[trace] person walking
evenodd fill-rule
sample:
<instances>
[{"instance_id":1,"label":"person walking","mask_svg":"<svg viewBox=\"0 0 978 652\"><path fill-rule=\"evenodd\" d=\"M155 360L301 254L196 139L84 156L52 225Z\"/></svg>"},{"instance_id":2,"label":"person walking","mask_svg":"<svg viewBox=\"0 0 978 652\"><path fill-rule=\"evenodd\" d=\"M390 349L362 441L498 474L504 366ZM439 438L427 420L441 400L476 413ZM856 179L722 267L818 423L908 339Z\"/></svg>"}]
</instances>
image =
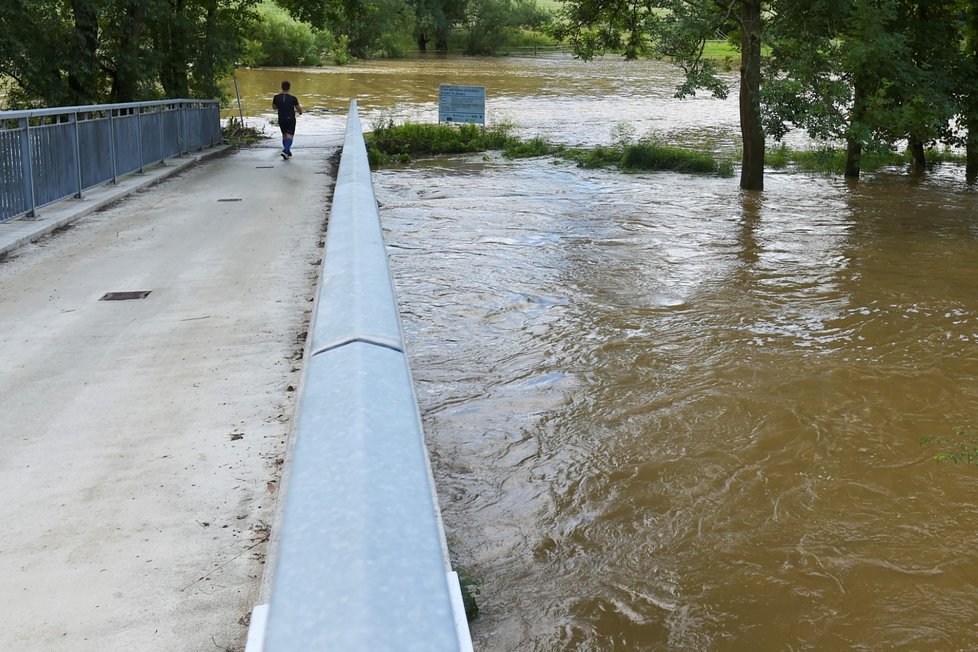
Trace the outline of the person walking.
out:
<instances>
[{"instance_id":1,"label":"person walking","mask_svg":"<svg viewBox=\"0 0 978 652\"><path fill-rule=\"evenodd\" d=\"M278 112L278 120L282 135L283 148L281 155L284 160L292 158L291 146L293 142L296 123L296 114L302 115L302 110L297 98L289 93L291 86L289 81L283 81L281 85L282 92L274 96L272 105Z\"/></svg>"}]
</instances>

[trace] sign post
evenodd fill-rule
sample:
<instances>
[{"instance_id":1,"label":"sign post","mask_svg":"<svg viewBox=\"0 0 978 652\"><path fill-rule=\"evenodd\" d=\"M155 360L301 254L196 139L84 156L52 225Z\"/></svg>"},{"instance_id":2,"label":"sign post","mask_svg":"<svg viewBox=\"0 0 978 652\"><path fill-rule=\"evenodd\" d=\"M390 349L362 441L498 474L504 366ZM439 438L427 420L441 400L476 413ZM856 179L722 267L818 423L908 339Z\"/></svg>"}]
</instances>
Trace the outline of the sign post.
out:
<instances>
[{"instance_id":1,"label":"sign post","mask_svg":"<svg viewBox=\"0 0 978 652\"><path fill-rule=\"evenodd\" d=\"M462 86L442 84L439 87L439 123L465 123L485 125L485 101L486 91L485 87L473 86Z\"/></svg>"}]
</instances>

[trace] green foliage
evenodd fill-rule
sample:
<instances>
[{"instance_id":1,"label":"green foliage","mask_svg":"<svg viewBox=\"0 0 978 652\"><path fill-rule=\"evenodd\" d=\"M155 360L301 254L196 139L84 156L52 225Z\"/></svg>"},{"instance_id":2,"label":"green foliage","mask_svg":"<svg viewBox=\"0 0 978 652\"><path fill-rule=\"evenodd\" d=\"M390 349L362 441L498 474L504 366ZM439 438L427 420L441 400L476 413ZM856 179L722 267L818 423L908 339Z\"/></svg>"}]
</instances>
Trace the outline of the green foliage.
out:
<instances>
[{"instance_id":1,"label":"green foliage","mask_svg":"<svg viewBox=\"0 0 978 652\"><path fill-rule=\"evenodd\" d=\"M938 450L933 458L937 463L950 461L955 464L963 463L978 465L978 432L961 426L953 428L953 436L949 437L944 436L932 437L928 436L920 438L919 442L921 446Z\"/></svg>"},{"instance_id":2,"label":"green foliage","mask_svg":"<svg viewBox=\"0 0 978 652\"><path fill-rule=\"evenodd\" d=\"M621 159L622 151L621 147L611 147L598 145L592 148L577 148L568 152L568 158L575 161L580 167L588 169L611 167L617 166Z\"/></svg>"},{"instance_id":3,"label":"green foliage","mask_svg":"<svg viewBox=\"0 0 978 652\"><path fill-rule=\"evenodd\" d=\"M332 53L333 62L338 65L344 65L350 62L349 47L349 37L345 35L340 35L336 40Z\"/></svg>"},{"instance_id":4,"label":"green foliage","mask_svg":"<svg viewBox=\"0 0 978 652\"><path fill-rule=\"evenodd\" d=\"M499 150L515 142L507 126L488 129L477 125L467 124L420 124L412 123L397 125L390 119L374 128L365 138L370 162L375 167L397 162L404 162L416 157Z\"/></svg>"},{"instance_id":5,"label":"green foliage","mask_svg":"<svg viewBox=\"0 0 978 652\"><path fill-rule=\"evenodd\" d=\"M347 56L358 58L402 56L413 44L415 13L414 7L406 0L275 0L295 18L321 29L328 29L334 36L338 43L345 42L347 46L345 53L335 49L333 53L334 60L344 60Z\"/></svg>"},{"instance_id":6,"label":"green foliage","mask_svg":"<svg viewBox=\"0 0 978 652\"><path fill-rule=\"evenodd\" d=\"M784 2L767 34L773 49L767 63L767 77L764 92L766 131L778 140L792 127L804 128L813 138L828 140L842 139L848 143L847 175L853 176L874 163L874 152L883 152L899 141L908 140L919 164L927 147L939 142L957 146L966 142L958 127L965 122L969 98L978 98L978 75L969 74L978 58L969 64L960 44L967 42L966 13L978 13L973 2L910 3L903 0L818 0L803 5Z\"/></svg>"},{"instance_id":7,"label":"green foliage","mask_svg":"<svg viewBox=\"0 0 978 652\"><path fill-rule=\"evenodd\" d=\"M467 7L467 24L464 29L465 37L464 49L467 54L480 55L494 55L509 48L533 44L533 40L543 43L553 42L540 34L540 30L547 29L551 19L551 13L541 9L533 0L469 0Z\"/></svg>"},{"instance_id":8,"label":"green foliage","mask_svg":"<svg viewBox=\"0 0 978 652\"><path fill-rule=\"evenodd\" d=\"M631 171L668 170L691 173L709 174L717 172L717 162L712 156L706 153L693 151L671 146L649 142L643 142L624 147L619 165L622 170Z\"/></svg>"},{"instance_id":9,"label":"green foliage","mask_svg":"<svg viewBox=\"0 0 978 652\"><path fill-rule=\"evenodd\" d=\"M503 152L505 156L512 159L529 158L557 154L564 151L563 146L556 146L539 137L535 137L525 141L520 141L513 139L503 147Z\"/></svg>"},{"instance_id":10,"label":"green foliage","mask_svg":"<svg viewBox=\"0 0 978 652\"><path fill-rule=\"evenodd\" d=\"M970 154L968 179L978 178L978 3L955 0L927 3L902 0L723 0L655 0L635 3L618 0L565 0L553 33L573 46L577 55L587 60L603 52L618 52L629 60L643 56L666 57L681 68L685 76L676 93L682 98L703 89L721 98L729 91L719 71L733 69L736 60L741 59L741 117L745 143L741 186L758 189L763 185L759 170L765 134L780 140L791 128L802 128L814 139L847 141L846 175L857 177L865 150L869 166L876 153L908 140L919 167L926 148L939 144L967 147ZM715 40L725 34L728 42Z\"/></svg>"},{"instance_id":11,"label":"green foliage","mask_svg":"<svg viewBox=\"0 0 978 652\"><path fill-rule=\"evenodd\" d=\"M221 97L221 79L230 72L242 48L241 34L252 13L255 0L77 0L59 0L9 0L0 4L0 74L13 80L7 100L11 106L76 105L112 101L121 102L169 97Z\"/></svg>"},{"instance_id":12,"label":"green foliage","mask_svg":"<svg viewBox=\"0 0 978 652\"><path fill-rule=\"evenodd\" d=\"M249 23L245 38L245 50L240 61L245 65L254 67L263 66L313 66L322 65L325 59L334 48L334 40L328 31L314 28L308 24L297 21L275 5L266 2L259 6L256 18Z\"/></svg>"}]
</instances>

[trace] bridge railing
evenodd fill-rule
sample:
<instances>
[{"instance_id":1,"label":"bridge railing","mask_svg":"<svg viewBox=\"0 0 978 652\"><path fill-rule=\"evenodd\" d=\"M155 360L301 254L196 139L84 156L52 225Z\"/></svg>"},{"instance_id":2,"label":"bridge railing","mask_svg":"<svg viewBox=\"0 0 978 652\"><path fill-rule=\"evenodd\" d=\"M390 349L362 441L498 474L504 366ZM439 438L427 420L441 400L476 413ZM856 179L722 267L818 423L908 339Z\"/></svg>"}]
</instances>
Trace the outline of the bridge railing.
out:
<instances>
[{"instance_id":1,"label":"bridge railing","mask_svg":"<svg viewBox=\"0 0 978 652\"><path fill-rule=\"evenodd\" d=\"M220 106L216 100L179 100L98 105L0 112L0 222L34 214L38 208L71 197L81 197L84 191L134 172L141 172L145 166L221 143Z\"/></svg>"},{"instance_id":2,"label":"bridge railing","mask_svg":"<svg viewBox=\"0 0 978 652\"><path fill-rule=\"evenodd\" d=\"M256 619L253 615L248 651L278 652L302 650L472 650L457 575L451 571L386 254L356 101L351 106L330 216L323 265L298 408L294 441L283 489L284 508L274 559L269 608L260 612L264 631L255 631Z\"/></svg>"}]
</instances>

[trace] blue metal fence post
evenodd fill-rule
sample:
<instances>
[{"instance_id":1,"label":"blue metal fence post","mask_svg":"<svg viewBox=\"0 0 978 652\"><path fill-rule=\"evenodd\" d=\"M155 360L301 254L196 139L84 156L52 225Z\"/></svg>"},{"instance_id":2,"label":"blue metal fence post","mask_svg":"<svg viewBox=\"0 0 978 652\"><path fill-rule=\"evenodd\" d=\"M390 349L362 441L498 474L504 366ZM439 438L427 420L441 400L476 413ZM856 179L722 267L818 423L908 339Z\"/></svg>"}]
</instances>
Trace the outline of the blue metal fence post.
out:
<instances>
[{"instance_id":1,"label":"blue metal fence post","mask_svg":"<svg viewBox=\"0 0 978 652\"><path fill-rule=\"evenodd\" d=\"M109 133L109 144L111 163L111 181L113 184L117 184L118 168L116 157L115 134L115 126L113 122L114 109L108 109Z\"/></svg>"},{"instance_id":2,"label":"blue metal fence post","mask_svg":"<svg viewBox=\"0 0 978 652\"><path fill-rule=\"evenodd\" d=\"M164 164L165 162L164 115L164 105L160 104L157 108L159 119L159 131L160 153L160 164Z\"/></svg>"},{"instance_id":3,"label":"blue metal fence post","mask_svg":"<svg viewBox=\"0 0 978 652\"><path fill-rule=\"evenodd\" d=\"M196 122L199 126L198 149L199 151L203 151L206 146L205 143L209 141L209 139L206 134L210 131L209 124L209 116L205 107L198 103L195 103L193 110L197 118Z\"/></svg>"},{"instance_id":4,"label":"blue metal fence post","mask_svg":"<svg viewBox=\"0 0 978 652\"><path fill-rule=\"evenodd\" d=\"M31 151L30 144L30 121L28 117L24 117L20 119L23 130L21 136L21 159L23 172L25 200L27 210L26 215L34 218L36 202L35 202Z\"/></svg>"},{"instance_id":5,"label":"blue metal fence post","mask_svg":"<svg viewBox=\"0 0 978 652\"><path fill-rule=\"evenodd\" d=\"M136 115L136 130L137 148L139 159L138 174L144 174L144 155L142 146L141 129L141 108L138 106L135 107Z\"/></svg>"},{"instance_id":6,"label":"blue metal fence post","mask_svg":"<svg viewBox=\"0 0 978 652\"><path fill-rule=\"evenodd\" d=\"M178 111L179 119L179 148L181 156L185 155L188 149L187 138L186 113L186 107L185 103L181 103Z\"/></svg>"},{"instance_id":7,"label":"blue metal fence post","mask_svg":"<svg viewBox=\"0 0 978 652\"><path fill-rule=\"evenodd\" d=\"M77 191L74 197L80 199L82 196L83 184L81 158L79 124L79 113L75 112L70 115L69 119L73 124L73 146L74 158L77 186Z\"/></svg>"}]
</instances>

